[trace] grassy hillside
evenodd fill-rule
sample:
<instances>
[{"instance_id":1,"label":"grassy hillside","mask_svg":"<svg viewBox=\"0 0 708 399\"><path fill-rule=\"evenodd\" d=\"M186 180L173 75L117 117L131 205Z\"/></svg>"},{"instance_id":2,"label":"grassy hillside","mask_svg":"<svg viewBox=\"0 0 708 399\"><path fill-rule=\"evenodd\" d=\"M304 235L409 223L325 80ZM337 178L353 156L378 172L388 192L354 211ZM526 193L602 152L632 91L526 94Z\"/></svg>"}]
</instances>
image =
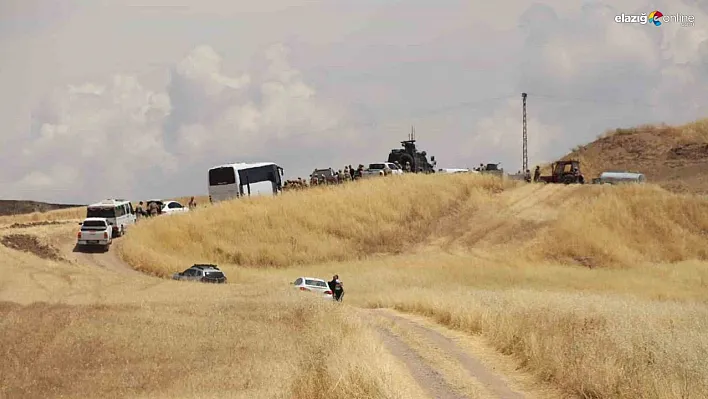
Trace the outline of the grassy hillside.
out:
<instances>
[{"instance_id":1,"label":"grassy hillside","mask_svg":"<svg viewBox=\"0 0 708 399\"><path fill-rule=\"evenodd\" d=\"M499 192L513 184L490 177L473 178L457 176L406 176L357 183L345 186L315 188L302 192L289 192L278 198L257 198L220 203L187 215L182 215L145 221L142 228L137 228L126 238L122 253L127 261L144 271L163 275L181 268L180 260L207 261L259 267L281 267L293 265L357 259L374 254L400 253L410 249L430 235L435 221L454 212L461 203L475 199L481 204L490 198L490 193Z\"/></svg>"},{"instance_id":2,"label":"grassy hillside","mask_svg":"<svg viewBox=\"0 0 708 399\"><path fill-rule=\"evenodd\" d=\"M486 337L501 352L515 355L520 365L571 394L587 397L694 397L708 390L708 267L704 260L708 241L708 203L699 197L673 194L653 185L620 187L545 185L511 183L476 175L394 177L267 198L222 203L187 215L146 221L129 233L122 248L122 255L133 267L162 277L202 260L219 263L234 283L284 286L298 275L330 276L338 272L347 286L349 303L367 307L390 307L427 316L453 328Z\"/></svg>"},{"instance_id":3,"label":"grassy hillside","mask_svg":"<svg viewBox=\"0 0 708 399\"><path fill-rule=\"evenodd\" d=\"M673 194L651 185L643 187L558 186L528 185L477 175L448 175L444 176L409 176L289 193L279 198L259 198L221 203L189 214L145 221L126 238L122 253L126 260L141 270L162 276L183 269L185 259L255 267L276 267L361 259L375 255L393 255L413 251L428 244L465 249L484 248L514 252L519 259L538 261L580 262L588 266L625 266L641 262L672 262L688 259L704 259L707 255L708 203L700 198ZM666 238L677 236L682 238L668 243Z\"/></svg>"},{"instance_id":4,"label":"grassy hillside","mask_svg":"<svg viewBox=\"0 0 708 399\"><path fill-rule=\"evenodd\" d=\"M32 213L42 213L50 211L71 208L81 207L83 205L61 204L56 204L33 201L19 200L0 200L0 216L16 215Z\"/></svg>"},{"instance_id":5,"label":"grassy hillside","mask_svg":"<svg viewBox=\"0 0 708 399\"><path fill-rule=\"evenodd\" d=\"M591 178L598 176L601 172L611 170L625 170L644 173L649 181L654 182L671 191L708 194L708 118L680 126L650 125L609 131L597 140L586 145L579 146L563 159L575 158L581 160L584 173Z\"/></svg>"}]
</instances>

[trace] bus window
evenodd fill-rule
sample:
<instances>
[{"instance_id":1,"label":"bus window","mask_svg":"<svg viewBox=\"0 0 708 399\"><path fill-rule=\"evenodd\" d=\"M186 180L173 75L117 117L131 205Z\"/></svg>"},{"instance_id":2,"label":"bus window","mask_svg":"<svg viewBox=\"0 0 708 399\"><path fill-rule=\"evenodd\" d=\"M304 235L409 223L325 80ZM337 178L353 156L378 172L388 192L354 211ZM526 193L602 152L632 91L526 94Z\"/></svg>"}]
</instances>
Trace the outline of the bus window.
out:
<instances>
[{"instance_id":1,"label":"bus window","mask_svg":"<svg viewBox=\"0 0 708 399\"><path fill-rule=\"evenodd\" d=\"M253 184L266 181L277 182L276 178L275 167L273 164L268 166L264 166L246 169L239 170L239 179L242 185Z\"/></svg>"},{"instance_id":2,"label":"bus window","mask_svg":"<svg viewBox=\"0 0 708 399\"><path fill-rule=\"evenodd\" d=\"M101 208L96 207L94 208L87 208L87 218L116 218L116 208L105 208L101 207Z\"/></svg>"},{"instance_id":3,"label":"bus window","mask_svg":"<svg viewBox=\"0 0 708 399\"><path fill-rule=\"evenodd\" d=\"M222 167L209 170L209 185L214 186L232 184L236 184L236 178L233 167Z\"/></svg>"}]
</instances>

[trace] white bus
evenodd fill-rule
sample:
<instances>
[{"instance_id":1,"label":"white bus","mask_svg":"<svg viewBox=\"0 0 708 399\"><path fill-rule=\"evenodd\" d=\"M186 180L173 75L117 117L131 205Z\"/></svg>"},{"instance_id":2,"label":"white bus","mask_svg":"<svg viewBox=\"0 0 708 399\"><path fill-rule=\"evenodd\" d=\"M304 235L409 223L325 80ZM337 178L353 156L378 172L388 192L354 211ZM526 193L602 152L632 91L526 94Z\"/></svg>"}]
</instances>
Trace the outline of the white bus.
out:
<instances>
[{"instance_id":1,"label":"white bus","mask_svg":"<svg viewBox=\"0 0 708 399\"><path fill-rule=\"evenodd\" d=\"M260 195L269 196L278 195L282 190L282 186L283 168L272 162L263 162L261 163L239 163L222 165L211 168L208 172L208 189L210 202L217 202L245 196L255 196Z\"/></svg>"},{"instance_id":2,"label":"white bus","mask_svg":"<svg viewBox=\"0 0 708 399\"><path fill-rule=\"evenodd\" d=\"M87 213L86 218L105 218L113 229L113 237L122 236L130 225L133 225L136 221L136 216L133 208L131 202L123 199L107 199L98 203L92 204L87 207Z\"/></svg>"}]
</instances>

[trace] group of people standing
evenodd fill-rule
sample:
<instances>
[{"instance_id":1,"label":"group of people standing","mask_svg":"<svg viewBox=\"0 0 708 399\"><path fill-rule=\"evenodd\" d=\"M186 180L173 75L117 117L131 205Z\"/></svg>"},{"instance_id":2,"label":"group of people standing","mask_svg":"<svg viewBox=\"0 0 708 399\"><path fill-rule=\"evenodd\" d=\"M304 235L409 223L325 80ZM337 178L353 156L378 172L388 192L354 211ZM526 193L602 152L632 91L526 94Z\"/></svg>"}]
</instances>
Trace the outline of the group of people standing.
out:
<instances>
[{"instance_id":1,"label":"group of people standing","mask_svg":"<svg viewBox=\"0 0 708 399\"><path fill-rule=\"evenodd\" d=\"M143 201L140 201L138 205L135 208L135 213L138 218L145 217L152 217L157 216L162 214L162 210L161 203L157 201L148 201L145 208ZM189 209L192 210L196 208L197 204L193 195L188 204Z\"/></svg>"},{"instance_id":2,"label":"group of people standing","mask_svg":"<svg viewBox=\"0 0 708 399\"><path fill-rule=\"evenodd\" d=\"M300 189L314 186L323 185L341 184L361 179L364 177L366 168L362 163L355 168L351 165L344 166L344 169L335 170L331 168L327 169L315 170L308 181L299 177L295 180L288 180L284 182L284 189ZM405 172L412 172L410 163L406 162L405 166L401 166L398 162L394 162L399 168ZM392 174L391 168L385 167L382 171L383 175L388 175ZM324 174L322 171L328 171Z\"/></svg>"},{"instance_id":3,"label":"group of people standing","mask_svg":"<svg viewBox=\"0 0 708 399\"><path fill-rule=\"evenodd\" d=\"M346 182L354 181L362 178L364 173L365 167L361 163L356 169L351 165L345 166L345 168L335 171L334 169L330 168L327 174L314 172L310 177L309 183L307 180L300 177L296 180L287 180L284 185L284 189L300 189L312 186L338 184L342 184Z\"/></svg>"}]
</instances>

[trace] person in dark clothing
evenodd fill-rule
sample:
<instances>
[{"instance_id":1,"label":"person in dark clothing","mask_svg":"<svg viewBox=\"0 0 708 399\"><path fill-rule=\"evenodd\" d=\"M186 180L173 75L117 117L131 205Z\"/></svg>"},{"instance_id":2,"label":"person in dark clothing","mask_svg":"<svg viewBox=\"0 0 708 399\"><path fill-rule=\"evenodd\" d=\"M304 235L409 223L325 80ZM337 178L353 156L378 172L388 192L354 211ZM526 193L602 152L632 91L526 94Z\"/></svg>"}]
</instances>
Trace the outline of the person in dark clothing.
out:
<instances>
[{"instance_id":1,"label":"person in dark clothing","mask_svg":"<svg viewBox=\"0 0 708 399\"><path fill-rule=\"evenodd\" d=\"M533 182L538 182L540 178L541 173L540 170L540 166L536 166L536 168L534 172Z\"/></svg>"},{"instance_id":2,"label":"person in dark clothing","mask_svg":"<svg viewBox=\"0 0 708 399\"><path fill-rule=\"evenodd\" d=\"M329 287L333 294L334 299L337 301L341 301L344 292L343 287L338 275L334 275L332 280L328 283Z\"/></svg>"}]
</instances>

